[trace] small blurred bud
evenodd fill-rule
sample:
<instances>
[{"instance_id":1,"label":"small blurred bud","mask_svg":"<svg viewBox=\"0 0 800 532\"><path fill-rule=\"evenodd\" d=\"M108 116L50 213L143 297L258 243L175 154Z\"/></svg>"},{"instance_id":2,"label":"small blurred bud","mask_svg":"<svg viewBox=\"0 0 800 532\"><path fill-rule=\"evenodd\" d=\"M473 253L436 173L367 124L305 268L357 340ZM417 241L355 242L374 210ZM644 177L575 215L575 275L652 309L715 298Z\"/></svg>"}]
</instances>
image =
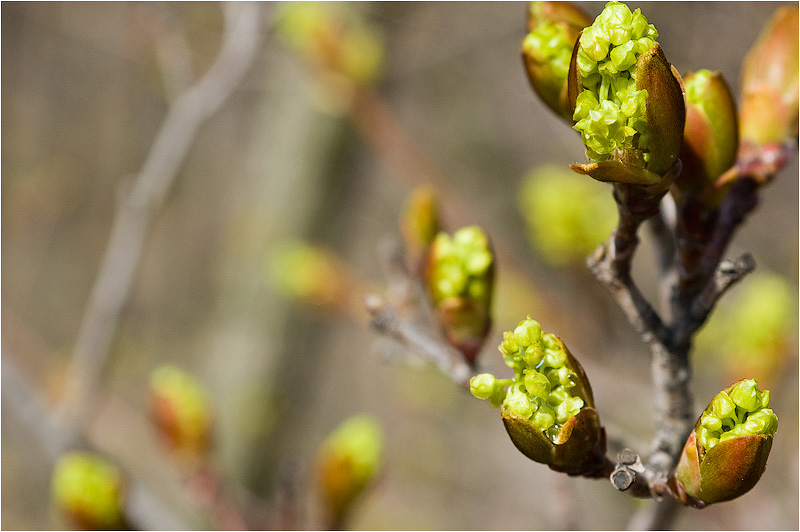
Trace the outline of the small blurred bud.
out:
<instances>
[{"instance_id":1,"label":"small blurred bud","mask_svg":"<svg viewBox=\"0 0 800 532\"><path fill-rule=\"evenodd\" d=\"M433 186L426 185L414 188L407 200L406 206L401 216L400 227L408 250L414 257L420 257L425 253L440 229L439 206L437 191Z\"/></svg>"},{"instance_id":2,"label":"small blurred bud","mask_svg":"<svg viewBox=\"0 0 800 532\"><path fill-rule=\"evenodd\" d=\"M777 10L746 57L741 77L742 92L740 116L740 133L742 140L760 145L783 142L798 135L798 8L794 5Z\"/></svg>"},{"instance_id":3,"label":"small blurred bud","mask_svg":"<svg viewBox=\"0 0 800 532\"><path fill-rule=\"evenodd\" d=\"M681 499L687 504L698 507L739 497L754 487L763 473L772 444L773 435L777 430L778 424L777 417L769 407L769 391L759 391L755 379L744 379L722 391L714 398L700 417L685 446L671 484Z\"/></svg>"},{"instance_id":4,"label":"small blurred bud","mask_svg":"<svg viewBox=\"0 0 800 532\"><path fill-rule=\"evenodd\" d=\"M754 376L763 381L767 381L777 374L788 361L790 340L796 337L796 299L791 295L797 291L780 275L757 271L731 293L731 297L723 299L709 322L699 333L696 340L699 362L711 365L718 371L723 371L733 379L739 379L747 375Z\"/></svg>"},{"instance_id":5,"label":"small blurred bud","mask_svg":"<svg viewBox=\"0 0 800 532\"><path fill-rule=\"evenodd\" d=\"M210 442L212 426L212 416L207 395L202 386L195 378L173 365L166 364L159 367L152 373L150 381L150 402L153 419L164 442L173 450L188 459L194 459L207 452Z\"/></svg>"},{"instance_id":6,"label":"small blurred bud","mask_svg":"<svg viewBox=\"0 0 800 532\"><path fill-rule=\"evenodd\" d=\"M679 190L697 195L704 193L706 205L716 206L723 197L725 190L714 189L713 185L722 174L734 165L738 149L738 121L734 99L726 82L720 73L707 70L701 70L684 76L684 83L686 99L686 120L683 143L680 154L682 170L675 183Z\"/></svg>"},{"instance_id":7,"label":"small blurred bud","mask_svg":"<svg viewBox=\"0 0 800 532\"><path fill-rule=\"evenodd\" d=\"M633 13L623 4L612 0L590 26L583 30L572 56L568 78L568 99L573 110L574 129L580 132L591 164L575 165L574 169L601 181L646 185L656 185L677 160L682 141L685 116L683 94L678 77L667 60L656 40L658 33L637 8Z\"/></svg>"},{"instance_id":8,"label":"small blurred bud","mask_svg":"<svg viewBox=\"0 0 800 532\"><path fill-rule=\"evenodd\" d=\"M617 218L616 206L606 187L595 181L586 179L565 168L548 166L534 169L523 178L518 196L518 206L527 223L529 242L550 264L557 265L584 263L585 259L613 231Z\"/></svg>"},{"instance_id":9,"label":"small blurred bud","mask_svg":"<svg viewBox=\"0 0 800 532\"><path fill-rule=\"evenodd\" d=\"M425 275L429 294L441 328L449 342L461 351L468 362L473 363L491 325L491 307L494 276L494 260L488 238L478 226L469 226L456 231L451 237L445 233L438 233L430 248Z\"/></svg>"},{"instance_id":10,"label":"small blurred bud","mask_svg":"<svg viewBox=\"0 0 800 532\"><path fill-rule=\"evenodd\" d=\"M528 77L535 91L548 107L567 120L572 121L572 112L566 97L566 84L570 60L575 42L581 30L591 23L591 18L581 9L569 2L534 1L529 3L528 14L528 26L529 32L522 44L522 54Z\"/></svg>"},{"instance_id":11,"label":"small blurred bud","mask_svg":"<svg viewBox=\"0 0 800 532\"><path fill-rule=\"evenodd\" d=\"M126 527L123 514L124 492L123 477L117 467L96 455L85 452L72 452L62 456L58 461L53 472L52 481L52 494L56 507L76 526L85 530L109 530L122 529Z\"/></svg>"},{"instance_id":12,"label":"small blurred bud","mask_svg":"<svg viewBox=\"0 0 800 532\"><path fill-rule=\"evenodd\" d=\"M315 478L319 491L327 510L331 514L333 521L338 523L356 499L369 485L378 474L381 466L383 447L383 435L381 427L371 416L359 415L348 419L329 435L319 448L315 462Z\"/></svg>"},{"instance_id":13,"label":"small blurred bud","mask_svg":"<svg viewBox=\"0 0 800 532\"><path fill-rule=\"evenodd\" d=\"M470 381L471 392L477 397L494 399L493 406L500 402L503 422L514 445L524 454L532 460L549 465L554 470L577 474L587 473L594 464L593 460L603 455L604 449L598 455L598 447L603 447L602 431L593 402L592 391L584 370L559 338L552 334L542 334L540 324L529 317L514 330L504 333L504 339L499 348L505 362L514 372L513 379L496 380L491 374L480 374Z\"/></svg>"},{"instance_id":14,"label":"small blurred bud","mask_svg":"<svg viewBox=\"0 0 800 532\"><path fill-rule=\"evenodd\" d=\"M334 306L345 299L348 291L348 277L344 269L330 253L318 247L298 241L285 241L273 246L269 253L267 265L267 273L272 285L279 291L289 297L310 304L320 306Z\"/></svg>"},{"instance_id":15,"label":"small blurred bud","mask_svg":"<svg viewBox=\"0 0 800 532\"><path fill-rule=\"evenodd\" d=\"M383 39L375 29L369 26L354 12L344 9L340 5L324 2L288 2L280 5L280 11L276 17L276 30L278 35L290 46L301 52L310 60L326 72L340 76L358 84L372 84L380 77L383 61Z\"/></svg>"}]
</instances>

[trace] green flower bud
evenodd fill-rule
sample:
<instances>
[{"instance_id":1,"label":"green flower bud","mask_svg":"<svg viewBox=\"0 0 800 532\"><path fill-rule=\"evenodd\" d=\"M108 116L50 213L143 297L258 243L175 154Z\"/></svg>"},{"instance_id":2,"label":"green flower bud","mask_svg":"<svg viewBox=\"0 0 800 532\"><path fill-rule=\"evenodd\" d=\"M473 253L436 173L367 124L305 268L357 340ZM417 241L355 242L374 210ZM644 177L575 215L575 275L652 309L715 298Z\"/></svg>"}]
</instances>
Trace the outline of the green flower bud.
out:
<instances>
[{"instance_id":1,"label":"green flower bud","mask_svg":"<svg viewBox=\"0 0 800 532\"><path fill-rule=\"evenodd\" d=\"M531 171L523 179L518 196L520 212L527 222L529 240L534 249L553 265L583 264L587 255L591 253L609 236L617 221L617 208L605 185L580 176L566 168L545 166ZM594 97L590 91L584 91L579 99Z\"/></svg>"},{"instance_id":2,"label":"green flower bud","mask_svg":"<svg viewBox=\"0 0 800 532\"><path fill-rule=\"evenodd\" d=\"M304 55L307 59L325 72L359 84L373 84L380 78L384 57L384 49L383 38L376 29L366 24L354 11L343 9L335 4L315 2L292 2L281 5L276 17L276 33L285 43Z\"/></svg>"},{"instance_id":3,"label":"green flower bud","mask_svg":"<svg viewBox=\"0 0 800 532\"><path fill-rule=\"evenodd\" d=\"M150 402L153 419L164 442L172 449L186 458L193 459L206 452L209 448L212 425L212 416L208 396L200 383L194 377L175 366L166 364L159 367L152 373L150 381Z\"/></svg>"},{"instance_id":4,"label":"green flower bud","mask_svg":"<svg viewBox=\"0 0 800 532\"><path fill-rule=\"evenodd\" d=\"M763 30L745 59L741 76L742 82L742 92L740 116L740 135L743 141L760 145L783 142L798 135L798 6L790 6L778 9L768 24Z\"/></svg>"},{"instance_id":5,"label":"green flower bud","mask_svg":"<svg viewBox=\"0 0 800 532\"><path fill-rule=\"evenodd\" d=\"M768 382L787 362L790 351L786 348L796 334L796 290L780 275L757 271L731 293L731 297L723 299L713 317L697 337L698 362L725 372L733 380L748 375L756 377L762 382Z\"/></svg>"},{"instance_id":6,"label":"green flower bud","mask_svg":"<svg viewBox=\"0 0 800 532\"><path fill-rule=\"evenodd\" d=\"M568 2L548 2L535 1L529 3L528 16L528 25L529 31L522 44L522 55L528 76L532 86L538 95L548 107L567 120L571 120L571 112L566 97L566 84L573 48L580 31L591 23L591 18L579 8Z\"/></svg>"},{"instance_id":7,"label":"green flower bud","mask_svg":"<svg viewBox=\"0 0 800 532\"><path fill-rule=\"evenodd\" d=\"M591 164L581 165L575 170L602 181L647 185L658 184L677 159L682 140L685 110L680 82L655 40L658 34L637 8L633 13L623 4L612 0L589 28L584 29L573 52L568 79L568 99L573 110L574 129L580 132Z\"/></svg>"},{"instance_id":8,"label":"green flower bud","mask_svg":"<svg viewBox=\"0 0 800 532\"><path fill-rule=\"evenodd\" d=\"M84 452L72 452L62 456L58 461L53 472L52 481L52 494L55 505L75 525L86 530L112 530L124 528L125 522L123 514L124 488L122 475L116 466L96 455Z\"/></svg>"},{"instance_id":9,"label":"green flower bud","mask_svg":"<svg viewBox=\"0 0 800 532\"><path fill-rule=\"evenodd\" d=\"M383 432L377 421L367 415L359 415L349 418L327 437L318 450L314 466L314 476L318 490L328 512L338 521L351 506L353 502L369 485L380 471L383 449Z\"/></svg>"},{"instance_id":10,"label":"green flower bud","mask_svg":"<svg viewBox=\"0 0 800 532\"><path fill-rule=\"evenodd\" d=\"M745 379L727 388L714 397L699 419L685 446L674 476L670 481L674 491L685 503L699 507L709 504L733 499L752 489L763 473L772 443L773 435L778 429L777 417L769 407L769 395L767 391L760 392L754 379Z\"/></svg>"},{"instance_id":11,"label":"green flower bud","mask_svg":"<svg viewBox=\"0 0 800 532\"><path fill-rule=\"evenodd\" d=\"M470 380L470 392L476 397L482 399L488 399L493 395L497 384L497 380L492 374L484 373L473 377Z\"/></svg>"},{"instance_id":12,"label":"green flower bud","mask_svg":"<svg viewBox=\"0 0 800 532\"><path fill-rule=\"evenodd\" d=\"M552 334L541 334L540 324L529 317L511 331L506 332L499 348L507 365L515 372L513 378L497 381L490 375L478 375L471 380L471 391L480 399L497 393L498 388L508 388L502 403L501 413L507 432L517 448L532 460L549 465L552 469L578 474L585 472L598 456L598 448L603 446L602 433L594 406L591 388L583 369L559 338ZM533 348L544 353L532 364L526 354Z\"/></svg>"},{"instance_id":13,"label":"green flower bud","mask_svg":"<svg viewBox=\"0 0 800 532\"><path fill-rule=\"evenodd\" d=\"M273 287L279 292L289 298L320 307L332 306L346 300L348 292L352 289L347 271L332 254L318 247L299 241L285 241L277 244L269 250L266 267L268 279Z\"/></svg>"},{"instance_id":14,"label":"green flower bud","mask_svg":"<svg viewBox=\"0 0 800 532\"><path fill-rule=\"evenodd\" d=\"M445 233L438 233L430 247L425 276L431 301L436 312L439 324L448 341L462 352L469 363L473 363L491 324L491 300L493 287L494 261L488 238L478 226L469 226L459 230L451 237Z\"/></svg>"},{"instance_id":15,"label":"green flower bud","mask_svg":"<svg viewBox=\"0 0 800 532\"><path fill-rule=\"evenodd\" d=\"M711 207L717 207L728 187L715 190L714 185L718 178L735 163L738 147L738 121L734 99L726 82L720 73L702 70L684 76L684 83L686 99L686 120L684 132L684 142L681 149L680 158L683 164L681 173L675 181L677 192L688 192L696 195L704 193L703 202Z\"/></svg>"}]
</instances>

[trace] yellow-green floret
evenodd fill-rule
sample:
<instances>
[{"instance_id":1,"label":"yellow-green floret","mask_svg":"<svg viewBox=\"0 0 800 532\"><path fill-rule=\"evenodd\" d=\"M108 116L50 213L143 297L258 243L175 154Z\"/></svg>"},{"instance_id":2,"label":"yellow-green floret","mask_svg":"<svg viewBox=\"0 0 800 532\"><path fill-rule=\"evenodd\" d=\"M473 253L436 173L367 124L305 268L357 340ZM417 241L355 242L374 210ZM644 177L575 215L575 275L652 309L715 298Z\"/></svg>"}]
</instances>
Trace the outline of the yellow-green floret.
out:
<instances>
[{"instance_id":1,"label":"yellow-green floret","mask_svg":"<svg viewBox=\"0 0 800 532\"><path fill-rule=\"evenodd\" d=\"M456 231L451 237L445 233L439 233L434 240L432 247L430 282L431 294L435 306L446 299L456 297L464 297L488 306L491 298L491 284L490 274L493 258L489 245L488 238L478 226L469 226Z\"/></svg>"}]
</instances>

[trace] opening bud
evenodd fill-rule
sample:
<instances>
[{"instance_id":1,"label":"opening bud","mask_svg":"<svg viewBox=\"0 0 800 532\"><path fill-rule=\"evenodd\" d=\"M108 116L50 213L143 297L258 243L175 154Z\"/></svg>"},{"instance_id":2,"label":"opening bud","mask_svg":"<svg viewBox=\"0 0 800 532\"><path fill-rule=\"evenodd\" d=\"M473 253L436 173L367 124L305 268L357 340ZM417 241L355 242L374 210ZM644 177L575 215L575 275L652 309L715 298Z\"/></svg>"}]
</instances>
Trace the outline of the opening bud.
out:
<instances>
[{"instance_id":1,"label":"opening bud","mask_svg":"<svg viewBox=\"0 0 800 532\"><path fill-rule=\"evenodd\" d=\"M573 111L574 129L580 132L591 164L579 166L576 170L601 181L646 185L658 184L677 159L683 136L685 113L682 90L677 76L656 41L658 33L637 8L633 13L625 4L613 1L608 3L590 27L584 29L573 52L568 77L568 99Z\"/></svg>"},{"instance_id":2,"label":"opening bud","mask_svg":"<svg viewBox=\"0 0 800 532\"><path fill-rule=\"evenodd\" d=\"M115 465L96 455L86 452L72 452L64 455L57 461L52 478L52 494L55 505L74 525L85 530L109 530L124 529L126 526L123 514L124 486L122 474Z\"/></svg>"},{"instance_id":3,"label":"opening bud","mask_svg":"<svg viewBox=\"0 0 800 532\"><path fill-rule=\"evenodd\" d=\"M407 250L416 258L423 256L440 230L439 205L437 190L432 185L425 185L414 188L408 198L400 220L400 228L406 244Z\"/></svg>"},{"instance_id":4,"label":"opening bud","mask_svg":"<svg viewBox=\"0 0 800 532\"><path fill-rule=\"evenodd\" d=\"M522 55L528 76L532 86L538 95L548 107L568 121L572 120L572 113L567 98L566 87L570 61L574 45L581 30L591 23L591 19L583 10L568 2L533 1L528 6L528 27L529 31L522 44Z\"/></svg>"},{"instance_id":5,"label":"opening bud","mask_svg":"<svg viewBox=\"0 0 800 532\"><path fill-rule=\"evenodd\" d=\"M697 507L733 499L742 495L754 487L765 469L774 434L778 427L777 417L769 407L769 391L759 391L755 379L744 379L727 388L714 397L699 419L686 443L674 476L670 481L673 488L685 503Z\"/></svg>"},{"instance_id":6,"label":"opening bud","mask_svg":"<svg viewBox=\"0 0 800 532\"><path fill-rule=\"evenodd\" d=\"M499 397L498 389L502 389L501 414L506 429L514 445L531 460L546 464L555 470L575 474L585 474L591 471L597 458L604 455L602 434L589 383L584 370L559 338L552 334L542 334L540 324L528 316L512 331L506 332L499 348L505 362L514 372L514 378L499 380L488 374L476 376L471 382L471 391L478 397ZM529 352L537 352L536 356L530 357Z\"/></svg>"},{"instance_id":7,"label":"opening bud","mask_svg":"<svg viewBox=\"0 0 800 532\"><path fill-rule=\"evenodd\" d=\"M473 363L491 325L491 306L494 276L494 259L488 238L478 226L469 226L456 231L451 237L445 233L438 233L429 250L425 277L430 298L435 310L439 324L449 343L459 349L469 363Z\"/></svg>"}]
</instances>

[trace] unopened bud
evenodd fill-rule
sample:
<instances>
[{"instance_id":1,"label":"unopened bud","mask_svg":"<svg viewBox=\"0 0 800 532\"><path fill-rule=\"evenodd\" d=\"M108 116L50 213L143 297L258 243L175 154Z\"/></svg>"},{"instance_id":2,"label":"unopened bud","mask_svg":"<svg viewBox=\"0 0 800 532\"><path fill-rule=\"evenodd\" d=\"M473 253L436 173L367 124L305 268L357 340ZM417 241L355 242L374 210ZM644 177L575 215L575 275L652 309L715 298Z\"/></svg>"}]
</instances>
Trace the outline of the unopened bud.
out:
<instances>
[{"instance_id":1,"label":"unopened bud","mask_svg":"<svg viewBox=\"0 0 800 532\"><path fill-rule=\"evenodd\" d=\"M201 384L193 377L176 366L165 364L156 369L151 376L150 385L150 400L153 419L164 442L177 453L189 459L197 458L208 450L212 427L212 415L207 395Z\"/></svg>"},{"instance_id":2,"label":"unopened bud","mask_svg":"<svg viewBox=\"0 0 800 532\"><path fill-rule=\"evenodd\" d=\"M94 454L83 452L71 452L61 457L56 464L52 478L52 492L55 505L74 525L86 530L112 530L124 528L125 524L123 513L124 487L122 475L116 466Z\"/></svg>"},{"instance_id":3,"label":"unopened bud","mask_svg":"<svg viewBox=\"0 0 800 532\"><path fill-rule=\"evenodd\" d=\"M798 135L798 8L794 6L780 8L776 12L751 49L743 65L742 79L742 92L740 116L740 134L743 141L760 145L783 142Z\"/></svg>"},{"instance_id":4,"label":"unopened bud","mask_svg":"<svg viewBox=\"0 0 800 532\"><path fill-rule=\"evenodd\" d=\"M381 427L371 416L357 415L346 420L323 442L317 453L315 464L315 477L319 491L327 510L333 517L333 521L339 521L342 515L349 509L353 502L370 484L378 474L381 466L383 447L383 433Z\"/></svg>"},{"instance_id":5,"label":"unopened bud","mask_svg":"<svg viewBox=\"0 0 800 532\"><path fill-rule=\"evenodd\" d=\"M707 205L716 206L723 197L724 190L717 190L713 188L716 181L723 173L734 165L738 149L738 122L735 103L728 85L720 73L707 70L701 70L684 76L684 81L686 100L686 119L683 144L680 156L683 168L675 183L678 189L695 195L704 194L704 201Z\"/></svg>"}]
</instances>

